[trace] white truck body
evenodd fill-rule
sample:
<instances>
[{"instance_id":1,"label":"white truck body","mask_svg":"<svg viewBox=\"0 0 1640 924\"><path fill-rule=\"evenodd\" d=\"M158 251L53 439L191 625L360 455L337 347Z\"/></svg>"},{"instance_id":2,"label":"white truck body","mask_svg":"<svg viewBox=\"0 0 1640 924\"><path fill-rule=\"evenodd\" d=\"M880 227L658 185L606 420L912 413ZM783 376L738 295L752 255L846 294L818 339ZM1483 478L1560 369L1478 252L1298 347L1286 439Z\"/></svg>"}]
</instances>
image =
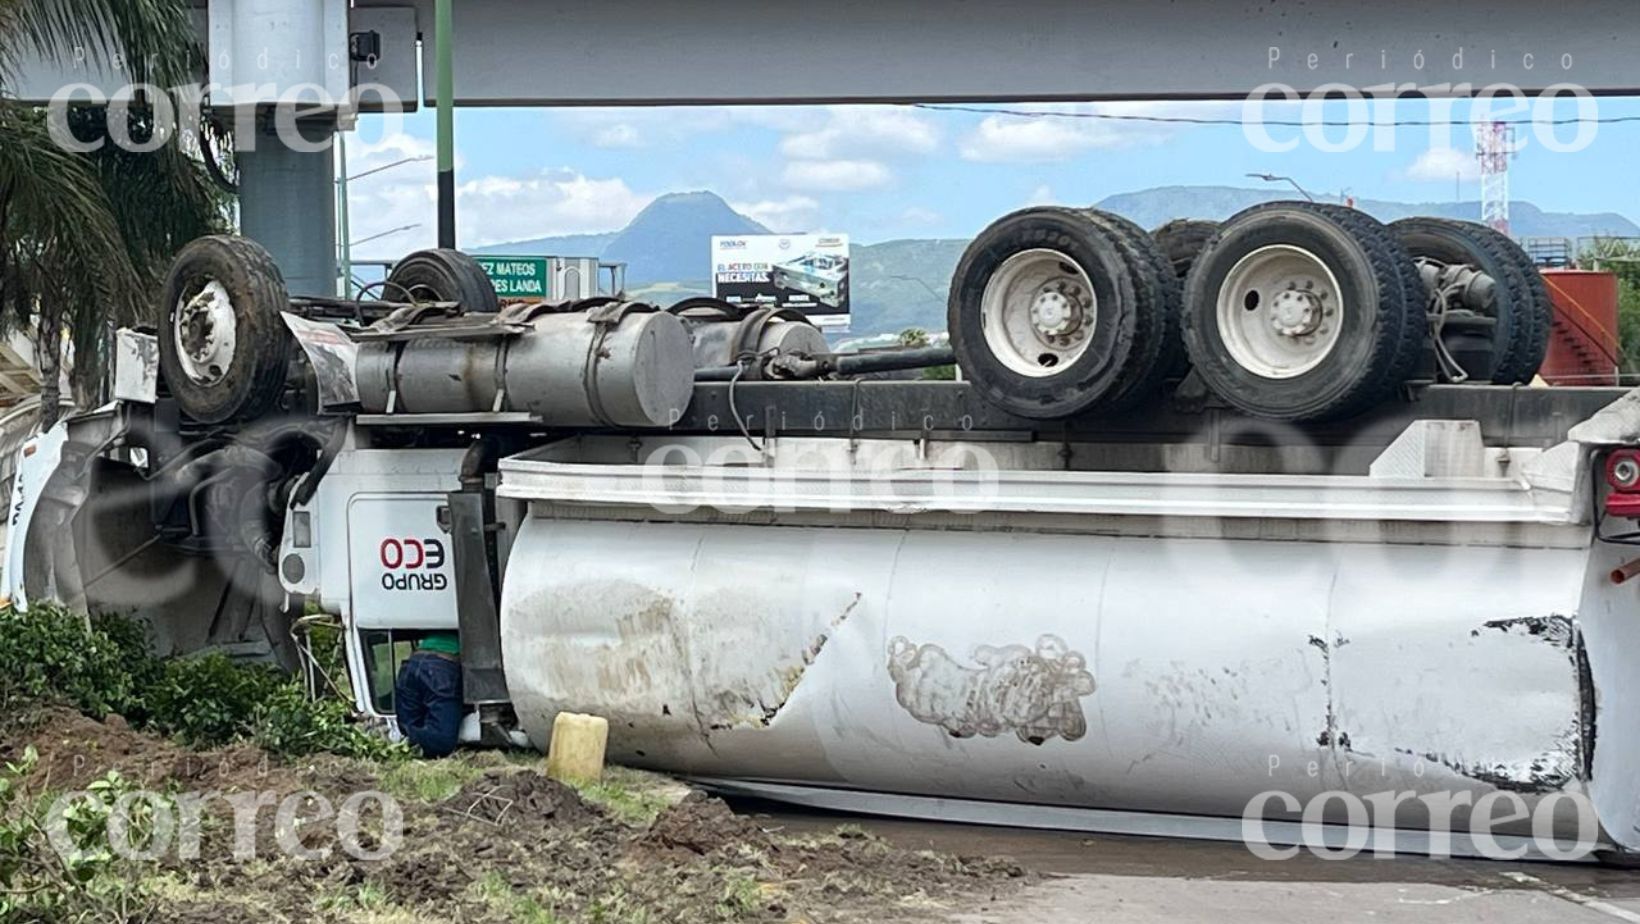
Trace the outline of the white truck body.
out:
<instances>
[{"instance_id":1,"label":"white truck body","mask_svg":"<svg viewBox=\"0 0 1640 924\"><path fill-rule=\"evenodd\" d=\"M949 432L883 439L662 432L540 438L473 480L466 464L473 447L387 448L364 420L335 420L342 438L287 499L274 579L289 611L307 600L342 621L359 709L390 720L393 671L418 633L463 628L485 594L463 583L455 499L464 491L492 506L499 595L493 601L506 699L532 744L545 749L560 711L607 716L615 759L746 792L820 805L978 821L1234 838L1248 806L1296 843L1302 807L1335 793L1409 793L1375 829L1400 831L1400 849L1484 853L1460 831L1497 794L1521 798L1530 812L1499 829L1530 852L1548 841L1640 850L1640 618L1640 584L1615 584L1610 573L1632 559L1627 537L1599 537L1600 458L1613 447L1640 446L1640 392L1575 425L1558 446L1489 445L1469 420L1419 419L1352 474L1294 473L1293 446L1242 447L1232 464L1190 441L1138 448L1160 472L1098 443ZM13 517L26 522L58 460L39 450L21 460ZM121 445L135 430L116 408L65 459L84 460L84 446ZM17 600L32 569L49 550L14 542L3 582ZM155 607L175 612L182 593L226 593L182 573L180 582L149 581ZM81 554L80 569L135 580L154 564L110 569L122 545ZM1323 822L1346 822L1342 804L1322 803ZM1419 797L1457 799L1444 816Z\"/></svg>"}]
</instances>

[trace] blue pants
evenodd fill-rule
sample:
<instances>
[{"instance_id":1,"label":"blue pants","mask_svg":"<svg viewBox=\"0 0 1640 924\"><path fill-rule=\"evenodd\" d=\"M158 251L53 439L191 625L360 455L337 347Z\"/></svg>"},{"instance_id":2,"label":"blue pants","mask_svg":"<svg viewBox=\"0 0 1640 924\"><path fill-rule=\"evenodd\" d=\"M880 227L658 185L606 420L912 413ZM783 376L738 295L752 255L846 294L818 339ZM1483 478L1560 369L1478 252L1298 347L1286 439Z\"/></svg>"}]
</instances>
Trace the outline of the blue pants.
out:
<instances>
[{"instance_id":1,"label":"blue pants","mask_svg":"<svg viewBox=\"0 0 1640 924\"><path fill-rule=\"evenodd\" d=\"M460 663L429 653L413 653L402 666L395 685L395 698L397 717L401 733L427 757L438 759L455 751L464 714L462 671Z\"/></svg>"}]
</instances>

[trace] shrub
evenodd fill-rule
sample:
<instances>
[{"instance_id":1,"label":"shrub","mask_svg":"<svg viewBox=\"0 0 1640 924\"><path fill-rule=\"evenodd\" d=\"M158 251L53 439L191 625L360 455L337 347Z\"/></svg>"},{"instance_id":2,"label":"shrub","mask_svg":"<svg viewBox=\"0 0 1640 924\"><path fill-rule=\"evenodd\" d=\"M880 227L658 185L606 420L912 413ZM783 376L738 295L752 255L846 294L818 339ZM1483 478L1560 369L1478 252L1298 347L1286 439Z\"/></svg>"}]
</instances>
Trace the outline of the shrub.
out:
<instances>
[{"instance_id":1,"label":"shrub","mask_svg":"<svg viewBox=\"0 0 1640 924\"><path fill-rule=\"evenodd\" d=\"M99 720L111 713L123 714L132 725L174 737L192 747L214 747L248 739L278 756L302 756L323 752L374 760L396 759L410 752L353 722L350 705L341 699L312 699L299 682L263 665L237 663L220 654L163 660L152 657L142 625L115 617L101 617L92 623L59 607L35 605L26 613L0 607L0 717L28 703L63 703Z\"/></svg>"},{"instance_id":2,"label":"shrub","mask_svg":"<svg viewBox=\"0 0 1640 924\"><path fill-rule=\"evenodd\" d=\"M394 743L355 724L348 704L338 699L313 699L297 684L287 681L260 701L254 716L252 737L255 743L273 753L290 756L326 753L371 760L392 760L410 756L406 746Z\"/></svg>"},{"instance_id":3,"label":"shrub","mask_svg":"<svg viewBox=\"0 0 1640 924\"><path fill-rule=\"evenodd\" d=\"M60 855L50 839L50 799L32 797L24 784L38 769L38 753L30 746L19 760L0 766L0 921L87 921L147 919L155 910L119 863L107 840L109 818L117 801L137 787L114 770L89 785L62 808L61 831L73 848ZM132 844L141 848L154 833L152 809L132 811L127 828Z\"/></svg>"},{"instance_id":4,"label":"shrub","mask_svg":"<svg viewBox=\"0 0 1640 924\"><path fill-rule=\"evenodd\" d=\"M221 746L250 735L258 708L265 700L286 685L287 681L272 669L254 665L238 665L218 652L201 656L165 661L157 682L142 692L149 716L149 724L157 731L175 737L193 747Z\"/></svg>"},{"instance_id":5,"label":"shrub","mask_svg":"<svg viewBox=\"0 0 1640 924\"><path fill-rule=\"evenodd\" d=\"M0 609L0 709L9 709L17 700L59 700L98 718L113 712L128 712L137 700L136 677L119 642L104 633L88 628L84 618L59 607L37 604L24 614L8 606Z\"/></svg>"}]
</instances>

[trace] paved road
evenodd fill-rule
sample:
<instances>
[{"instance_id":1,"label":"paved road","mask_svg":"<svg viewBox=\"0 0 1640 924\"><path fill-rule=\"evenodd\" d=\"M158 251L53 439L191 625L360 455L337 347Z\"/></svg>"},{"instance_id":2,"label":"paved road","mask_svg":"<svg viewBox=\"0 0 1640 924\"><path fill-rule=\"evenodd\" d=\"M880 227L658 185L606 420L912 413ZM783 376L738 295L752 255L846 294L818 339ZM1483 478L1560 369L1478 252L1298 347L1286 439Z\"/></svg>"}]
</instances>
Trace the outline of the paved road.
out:
<instances>
[{"instance_id":1,"label":"paved road","mask_svg":"<svg viewBox=\"0 0 1640 924\"><path fill-rule=\"evenodd\" d=\"M826 831L847 820L906 848L1011 856L1044 877L1040 883L997 904L967 909L951 918L952 924L1016 924L1211 921L1215 924L1314 924L1318 921L1483 922L1582 924L1640 923L1640 873L1591 865L1511 864L1410 858L1325 861L1306 854L1281 862L1260 861L1239 844L1096 836L807 813L765 803L744 803L739 810L765 814L767 824L797 831Z\"/></svg>"}]
</instances>

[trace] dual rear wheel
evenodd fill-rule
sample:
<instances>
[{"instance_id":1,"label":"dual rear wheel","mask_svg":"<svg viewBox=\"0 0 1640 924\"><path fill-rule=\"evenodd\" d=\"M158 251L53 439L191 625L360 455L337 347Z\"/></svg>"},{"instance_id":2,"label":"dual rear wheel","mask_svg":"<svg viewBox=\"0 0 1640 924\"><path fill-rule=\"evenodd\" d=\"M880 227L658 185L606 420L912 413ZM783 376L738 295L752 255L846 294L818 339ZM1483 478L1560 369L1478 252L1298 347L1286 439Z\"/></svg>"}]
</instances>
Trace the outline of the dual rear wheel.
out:
<instances>
[{"instance_id":1,"label":"dual rear wheel","mask_svg":"<svg viewBox=\"0 0 1640 924\"><path fill-rule=\"evenodd\" d=\"M1505 236L1480 225L1436 219L1408 219L1389 227L1350 207L1308 202L1276 202L1247 209L1222 224L1180 220L1146 234L1122 218L1093 210L1036 208L1010 214L986 229L965 252L954 281L947 315L959 361L973 384L993 402L1023 416L1048 419L1129 410L1193 367L1207 388L1228 404L1255 417L1316 422L1352 416L1395 396L1432 353L1431 329L1449 325L1475 371L1465 372L1444 349L1441 368L1450 381L1527 382L1542 360L1552 311L1544 284L1526 254ZM1469 340L1478 330L1485 339L1479 361Z\"/></svg>"},{"instance_id":2,"label":"dual rear wheel","mask_svg":"<svg viewBox=\"0 0 1640 924\"><path fill-rule=\"evenodd\" d=\"M1108 409L1127 407L1144 399L1174 362L1177 351L1178 282L1153 239L1122 218L1093 210L1045 207L1017 211L995 222L970 245L959 262L948 308L948 324L959 363L987 400L1021 416L1044 419L1068 416L1097 407Z\"/></svg>"}]
</instances>

